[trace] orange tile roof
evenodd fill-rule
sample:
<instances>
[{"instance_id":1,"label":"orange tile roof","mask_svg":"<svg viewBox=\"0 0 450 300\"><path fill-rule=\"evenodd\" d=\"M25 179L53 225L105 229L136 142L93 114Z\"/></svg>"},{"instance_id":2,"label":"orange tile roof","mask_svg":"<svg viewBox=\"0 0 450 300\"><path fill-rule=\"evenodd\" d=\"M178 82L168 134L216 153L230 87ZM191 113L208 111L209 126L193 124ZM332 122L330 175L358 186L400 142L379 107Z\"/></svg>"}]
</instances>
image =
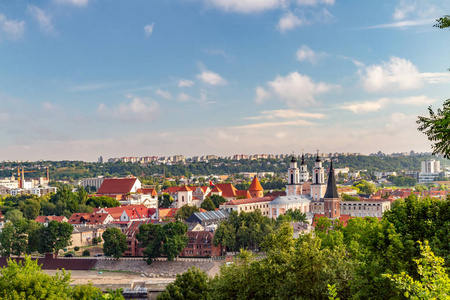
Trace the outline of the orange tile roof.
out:
<instances>
[{"instance_id":1,"label":"orange tile roof","mask_svg":"<svg viewBox=\"0 0 450 300\"><path fill-rule=\"evenodd\" d=\"M112 178L108 178L106 179L105 179L97 192L97 195L108 194L125 194L130 193L134 185L138 179L136 178L118 178L110 179Z\"/></svg>"},{"instance_id":2,"label":"orange tile roof","mask_svg":"<svg viewBox=\"0 0 450 300\"><path fill-rule=\"evenodd\" d=\"M177 186L175 187L168 187L165 191L164 189L163 193L167 193L172 194L176 193L182 188Z\"/></svg>"},{"instance_id":3,"label":"orange tile roof","mask_svg":"<svg viewBox=\"0 0 450 300\"><path fill-rule=\"evenodd\" d=\"M178 192L181 192L179 191L183 192L192 191L191 188L190 188L185 185L179 189Z\"/></svg>"},{"instance_id":4,"label":"orange tile roof","mask_svg":"<svg viewBox=\"0 0 450 300\"><path fill-rule=\"evenodd\" d=\"M238 205L254 203L266 202L271 201L275 199L275 197L269 196L270 197L253 198L245 199L231 200L223 204L224 205Z\"/></svg>"},{"instance_id":5,"label":"orange tile roof","mask_svg":"<svg viewBox=\"0 0 450 300\"><path fill-rule=\"evenodd\" d=\"M248 198L246 199L252 198L252 197L248 191L244 190L236 190L236 197L243 197Z\"/></svg>"},{"instance_id":6,"label":"orange tile roof","mask_svg":"<svg viewBox=\"0 0 450 300\"><path fill-rule=\"evenodd\" d=\"M138 188L137 193L143 194L147 194L147 195L149 194L153 196L157 196L157 193L155 189L151 188L141 188L143 189L139 189Z\"/></svg>"},{"instance_id":7,"label":"orange tile roof","mask_svg":"<svg viewBox=\"0 0 450 300\"><path fill-rule=\"evenodd\" d=\"M236 197L236 193L237 189L230 183L220 183L215 185L222 191L222 196L227 198Z\"/></svg>"},{"instance_id":8,"label":"orange tile roof","mask_svg":"<svg viewBox=\"0 0 450 300\"><path fill-rule=\"evenodd\" d=\"M51 221L63 222L66 217L64 216L37 216L35 220L37 222L41 223L45 223L47 218L50 222Z\"/></svg>"},{"instance_id":9,"label":"orange tile roof","mask_svg":"<svg viewBox=\"0 0 450 300\"><path fill-rule=\"evenodd\" d=\"M169 218L174 218L177 210L179 209L177 208L171 208L163 209L165 208L160 208L159 211L159 217L160 219Z\"/></svg>"},{"instance_id":10,"label":"orange tile roof","mask_svg":"<svg viewBox=\"0 0 450 300\"><path fill-rule=\"evenodd\" d=\"M214 187L211 191L211 193L215 192L213 193L219 193L223 191L219 188L220 187L215 186Z\"/></svg>"},{"instance_id":11,"label":"orange tile roof","mask_svg":"<svg viewBox=\"0 0 450 300\"><path fill-rule=\"evenodd\" d=\"M264 190L261 185L257 177L255 176L248 190L251 191L262 191Z\"/></svg>"}]
</instances>

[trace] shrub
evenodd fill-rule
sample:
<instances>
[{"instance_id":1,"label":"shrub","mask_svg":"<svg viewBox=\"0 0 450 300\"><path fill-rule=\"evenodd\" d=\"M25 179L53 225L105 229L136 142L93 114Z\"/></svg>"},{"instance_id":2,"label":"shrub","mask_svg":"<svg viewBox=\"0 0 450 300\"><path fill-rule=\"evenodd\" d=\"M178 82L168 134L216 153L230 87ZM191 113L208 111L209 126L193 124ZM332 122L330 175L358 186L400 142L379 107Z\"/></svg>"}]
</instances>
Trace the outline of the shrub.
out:
<instances>
[{"instance_id":1,"label":"shrub","mask_svg":"<svg viewBox=\"0 0 450 300\"><path fill-rule=\"evenodd\" d=\"M89 250L85 250L82 252L82 256L90 256L90 251Z\"/></svg>"},{"instance_id":2,"label":"shrub","mask_svg":"<svg viewBox=\"0 0 450 300\"><path fill-rule=\"evenodd\" d=\"M75 251L79 251L81 249L77 246L75 246L74 249Z\"/></svg>"}]
</instances>

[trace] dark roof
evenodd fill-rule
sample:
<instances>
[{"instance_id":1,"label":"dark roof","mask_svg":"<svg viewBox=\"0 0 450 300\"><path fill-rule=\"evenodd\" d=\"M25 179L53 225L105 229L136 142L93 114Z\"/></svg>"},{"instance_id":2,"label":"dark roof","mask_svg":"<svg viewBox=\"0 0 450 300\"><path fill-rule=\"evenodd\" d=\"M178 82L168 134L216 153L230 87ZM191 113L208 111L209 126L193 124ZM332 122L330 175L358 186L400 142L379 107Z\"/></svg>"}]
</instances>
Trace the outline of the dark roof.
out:
<instances>
[{"instance_id":1,"label":"dark roof","mask_svg":"<svg viewBox=\"0 0 450 300\"><path fill-rule=\"evenodd\" d=\"M197 212L193 214L188 218L185 220L188 222L195 222L199 223L211 221L218 221L226 219L228 219L229 215L228 211L223 210L219 210L217 211Z\"/></svg>"},{"instance_id":2,"label":"dark roof","mask_svg":"<svg viewBox=\"0 0 450 300\"><path fill-rule=\"evenodd\" d=\"M302 158L301 165L306 165L305 161L304 154L302 154Z\"/></svg>"},{"instance_id":3,"label":"dark roof","mask_svg":"<svg viewBox=\"0 0 450 300\"><path fill-rule=\"evenodd\" d=\"M317 153L316 162L320 162L321 160L320 156L319 158L319 153Z\"/></svg>"},{"instance_id":4,"label":"dark roof","mask_svg":"<svg viewBox=\"0 0 450 300\"><path fill-rule=\"evenodd\" d=\"M292 157L291 162L296 162L295 156L293 154Z\"/></svg>"},{"instance_id":5,"label":"dark roof","mask_svg":"<svg viewBox=\"0 0 450 300\"><path fill-rule=\"evenodd\" d=\"M331 162L330 169L328 179L327 187L326 192L324 198L327 199L335 199L339 198L339 195L337 189L334 171L333 165L331 160Z\"/></svg>"}]
</instances>

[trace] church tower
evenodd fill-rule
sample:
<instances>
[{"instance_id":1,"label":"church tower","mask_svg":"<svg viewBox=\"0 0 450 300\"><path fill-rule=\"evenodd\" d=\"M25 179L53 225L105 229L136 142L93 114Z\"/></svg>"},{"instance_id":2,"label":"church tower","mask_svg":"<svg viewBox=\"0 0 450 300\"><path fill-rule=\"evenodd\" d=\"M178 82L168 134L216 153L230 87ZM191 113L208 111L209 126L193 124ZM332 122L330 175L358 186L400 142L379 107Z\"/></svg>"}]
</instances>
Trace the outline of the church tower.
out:
<instances>
[{"instance_id":1,"label":"church tower","mask_svg":"<svg viewBox=\"0 0 450 300\"><path fill-rule=\"evenodd\" d=\"M311 195L313 199L313 201L320 201L323 197L325 193L326 188L324 176L324 169L322 165L322 161L320 157L318 152L317 151L317 156L315 162L315 164L313 170L313 174L311 188Z\"/></svg>"},{"instance_id":2,"label":"church tower","mask_svg":"<svg viewBox=\"0 0 450 300\"><path fill-rule=\"evenodd\" d=\"M286 187L286 195L288 196L292 196L300 194L302 194L302 186L300 180L300 172L298 167L297 166L297 161L294 155L292 155L292 158L290 163L290 167L288 170L288 183Z\"/></svg>"},{"instance_id":3,"label":"church tower","mask_svg":"<svg viewBox=\"0 0 450 300\"><path fill-rule=\"evenodd\" d=\"M307 166L305 162L304 154L302 154L302 159L300 167L300 174L299 172L300 178L300 182L303 183L308 181L309 179L309 174L307 170Z\"/></svg>"},{"instance_id":4,"label":"church tower","mask_svg":"<svg viewBox=\"0 0 450 300\"><path fill-rule=\"evenodd\" d=\"M324 213L326 217L331 219L335 219L340 217L340 200L336 185L335 174L333 166L331 160L331 164L328 179L327 187L326 192L324 198Z\"/></svg>"}]
</instances>

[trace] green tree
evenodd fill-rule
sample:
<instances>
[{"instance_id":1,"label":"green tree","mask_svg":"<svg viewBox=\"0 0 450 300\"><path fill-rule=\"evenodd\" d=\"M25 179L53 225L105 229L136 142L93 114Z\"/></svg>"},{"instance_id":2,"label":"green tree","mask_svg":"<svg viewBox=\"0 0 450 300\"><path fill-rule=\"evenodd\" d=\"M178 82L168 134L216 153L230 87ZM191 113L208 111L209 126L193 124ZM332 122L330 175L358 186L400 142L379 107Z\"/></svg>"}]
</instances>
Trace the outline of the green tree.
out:
<instances>
[{"instance_id":1,"label":"green tree","mask_svg":"<svg viewBox=\"0 0 450 300\"><path fill-rule=\"evenodd\" d=\"M450 99L447 99L444 103L442 109L439 108L435 113L430 106L428 109L429 117L419 116L417 121L416 121L419 125L418 130L426 134L428 139L434 143L432 146L433 154L437 154L442 153L445 158L450 158Z\"/></svg>"},{"instance_id":2,"label":"green tree","mask_svg":"<svg viewBox=\"0 0 450 300\"><path fill-rule=\"evenodd\" d=\"M424 244L420 243L421 254L422 258L413 260L417 265L417 271L420 277L420 280L416 280L404 272L394 275L388 274L384 274L384 276L390 279L395 283L398 290L403 291L405 298L417 300L422 299L426 300L431 299L448 299L450 296L450 280L444 266L444 259L440 257L436 257L426 241Z\"/></svg>"},{"instance_id":3,"label":"green tree","mask_svg":"<svg viewBox=\"0 0 450 300\"><path fill-rule=\"evenodd\" d=\"M222 221L219 225L214 235L213 242L214 246L219 246L219 244L227 248L231 251L235 251L236 249L236 231L234 227L231 223L227 221Z\"/></svg>"},{"instance_id":4,"label":"green tree","mask_svg":"<svg viewBox=\"0 0 450 300\"><path fill-rule=\"evenodd\" d=\"M163 230L161 225L157 224L143 224L139 226L139 232L136 237L140 244L139 245L140 247L145 248L144 252L144 256L146 257L147 264L152 264L153 260L161 255L161 245L163 238Z\"/></svg>"},{"instance_id":5,"label":"green tree","mask_svg":"<svg viewBox=\"0 0 450 300\"><path fill-rule=\"evenodd\" d=\"M163 193L162 195L158 196L158 207L163 208L169 208L172 204L174 200L168 193Z\"/></svg>"},{"instance_id":6,"label":"green tree","mask_svg":"<svg viewBox=\"0 0 450 300\"><path fill-rule=\"evenodd\" d=\"M176 219L179 220L185 220L194 213L197 212L199 212L199 208L197 206L193 205L185 205L180 208L177 211L175 215Z\"/></svg>"},{"instance_id":7,"label":"green tree","mask_svg":"<svg viewBox=\"0 0 450 300\"><path fill-rule=\"evenodd\" d=\"M358 182L356 182L352 185L358 189L360 193L369 194L373 194L376 190L376 188L374 184L366 181L367 180L362 180Z\"/></svg>"},{"instance_id":8,"label":"green tree","mask_svg":"<svg viewBox=\"0 0 450 300\"><path fill-rule=\"evenodd\" d=\"M158 295L157 299L162 300L170 300L174 299L185 300L204 300L208 299L209 285L208 286L209 281L207 273L198 268L193 267L189 269L189 270L182 274L177 274L175 281L166 286L166 289L162 293Z\"/></svg>"},{"instance_id":9,"label":"green tree","mask_svg":"<svg viewBox=\"0 0 450 300\"><path fill-rule=\"evenodd\" d=\"M11 209L13 210L9 210L5 215L5 219L10 221L13 223L18 222L16 221L22 220L24 219L23 214L20 210L16 209Z\"/></svg>"},{"instance_id":10,"label":"green tree","mask_svg":"<svg viewBox=\"0 0 450 300\"><path fill-rule=\"evenodd\" d=\"M50 221L47 226L40 229L40 236L39 253L49 253L51 252L56 253L60 250L65 248L71 244L71 237L73 230L73 226L69 223L53 221Z\"/></svg>"},{"instance_id":11,"label":"green tree","mask_svg":"<svg viewBox=\"0 0 450 300\"><path fill-rule=\"evenodd\" d=\"M438 23L433 26L441 29L448 28L450 27L450 16L448 15L446 15L438 19L436 19L437 22Z\"/></svg>"},{"instance_id":12,"label":"green tree","mask_svg":"<svg viewBox=\"0 0 450 300\"><path fill-rule=\"evenodd\" d=\"M220 205L228 201L227 200L225 197L215 194L210 197L214 204L216 208L219 208Z\"/></svg>"},{"instance_id":13,"label":"green tree","mask_svg":"<svg viewBox=\"0 0 450 300\"><path fill-rule=\"evenodd\" d=\"M217 208L216 207L212 200L210 199L212 198L206 197L204 201L202 202L201 207L202 208L208 211L213 211Z\"/></svg>"},{"instance_id":14,"label":"green tree","mask_svg":"<svg viewBox=\"0 0 450 300\"><path fill-rule=\"evenodd\" d=\"M104 241L103 247L103 251L107 256L111 256L117 259L123 256L123 254L127 249L127 238L125 234L121 232L121 230L117 228L109 228L105 230L102 236Z\"/></svg>"},{"instance_id":15,"label":"green tree","mask_svg":"<svg viewBox=\"0 0 450 300\"><path fill-rule=\"evenodd\" d=\"M120 300L124 299L119 290L111 291L104 295L100 288L95 287L90 283L86 285L77 285L73 287L70 286L70 274L63 271L52 276L44 273L42 271L36 260L31 260L30 256L26 256L24 261L17 261L9 258L6 266L0 269L0 299L22 299L45 300L57 300L61 299L74 300L86 300L90 299L99 300L103 299L116 300Z\"/></svg>"}]
</instances>

